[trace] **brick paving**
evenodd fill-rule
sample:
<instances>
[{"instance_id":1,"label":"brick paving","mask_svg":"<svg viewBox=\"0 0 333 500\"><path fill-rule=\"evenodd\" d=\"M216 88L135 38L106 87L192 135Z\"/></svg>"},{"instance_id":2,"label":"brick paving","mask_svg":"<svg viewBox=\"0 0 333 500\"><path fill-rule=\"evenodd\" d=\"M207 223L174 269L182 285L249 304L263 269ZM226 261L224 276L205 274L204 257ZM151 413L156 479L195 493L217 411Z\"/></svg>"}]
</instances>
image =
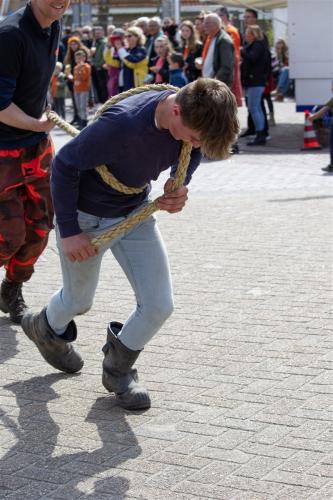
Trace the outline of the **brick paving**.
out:
<instances>
[{"instance_id":1,"label":"brick paving","mask_svg":"<svg viewBox=\"0 0 333 500\"><path fill-rule=\"evenodd\" d=\"M291 102L276 105L279 125L272 129L272 139L265 148L242 148L243 153L225 162L204 162L195 176L188 206L183 213L175 216L161 213L158 218L169 252L173 273L176 308L174 315L146 348L138 363L142 379L151 392L153 405L147 412L126 412L116 406L101 384L101 348L105 339L105 325L111 320L123 321L133 306L132 292L111 256L105 257L94 308L78 320L79 331L78 346L86 362L81 374L71 376L56 372L44 362L20 329L1 315L0 474L0 498L19 499L169 499L173 500L202 499L254 500L267 499L329 499L333 498L332 387L332 221L333 176L322 174L320 167L327 164L327 151L303 154L299 149L302 144L302 116L294 114ZM34 310L39 310L60 284L57 250L52 234L49 246L40 260L34 277L25 288L25 294ZM58 130L54 135L58 145L66 139Z\"/></svg>"}]
</instances>

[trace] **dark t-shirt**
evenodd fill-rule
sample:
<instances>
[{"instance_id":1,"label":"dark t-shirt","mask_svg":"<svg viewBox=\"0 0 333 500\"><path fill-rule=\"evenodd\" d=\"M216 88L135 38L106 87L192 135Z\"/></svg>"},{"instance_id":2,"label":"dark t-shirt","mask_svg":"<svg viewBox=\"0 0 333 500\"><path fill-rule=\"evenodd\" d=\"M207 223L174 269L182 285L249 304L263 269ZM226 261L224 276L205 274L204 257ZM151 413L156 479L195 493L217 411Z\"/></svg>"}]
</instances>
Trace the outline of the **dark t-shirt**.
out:
<instances>
[{"instance_id":1,"label":"dark t-shirt","mask_svg":"<svg viewBox=\"0 0 333 500\"><path fill-rule=\"evenodd\" d=\"M148 91L130 97L112 106L93 123L84 129L79 135L64 146L58 153L53 162L51 182L54 205L61 236L66 237L81 233L77 220L77 209L97 216L109 218L126 216L145 200L150 190L150 181L156 180L161 172L177 164L182 142L175 140L168 130L159 130L155 124L155 111L159 102L169 96L173 91ZM94 167L106 164L117 180L130 187L139 187L149 184L141 194L127 195L114 190L105 183ZM200 149L193 150L186 183L190 181L192 174L199 164L201 159Z\"/></svg>"},{"instance_id":2,"label":"dark t-shirt","mask_svg":"<svg viewBox=\"0 0 333 500\"><path fill-rule=\"evenodd\" d=\"M30 3L25 8L21 9L0 23L0 111L7 108L12 102L29 116L39 119L45 109L47 93L51 77L56 63L60 29L59 21L54 21L49 29L42 29L33 14ZM0 122L0 149L13 149L37 143L45 134L15 128Z\"/></svg>"}]
</instances>

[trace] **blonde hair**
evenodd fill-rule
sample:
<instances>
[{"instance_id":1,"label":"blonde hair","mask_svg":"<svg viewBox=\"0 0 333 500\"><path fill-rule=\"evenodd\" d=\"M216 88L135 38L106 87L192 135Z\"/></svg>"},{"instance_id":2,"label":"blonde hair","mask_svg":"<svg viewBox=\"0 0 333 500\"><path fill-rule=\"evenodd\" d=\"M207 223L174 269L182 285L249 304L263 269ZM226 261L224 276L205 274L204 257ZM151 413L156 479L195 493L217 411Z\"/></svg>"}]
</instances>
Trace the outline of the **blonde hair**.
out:
<instances>
[{"instance_id":1,"label":"blonde hair","mask_svg":"<svg viewBox=\"0 0 333 500\"><path fill-rule=\"evenodd\" d=\"M69 44L67 47L67 50L64 59L64 65L71 65L72 61L72 57L73 58L76 51L76 49L74 52L71 48ZM90 56L90 51L85 45L81 43L79 39L79 47L77 50L82 50L86 53L87 59L88 61Z\"/></svg>"},{"instance_id":2,"label":"blonde hair","mask_svg":"<svg viewBox=\"0 0 333 500\"><path fill-rule=\"evenodd\" d=\"M137 37L139 46L140 45L144 45L146 40L146 38L141 28L137 26L131 26L127 28L126 32L129 33L130 33Z\"/></svg>"},{"instance_id":3,"label":"blonde hair","mask_svg":"<svg viewBox=\"0 0 333 500\"><path fill-rule=\"evenodd\" d=\"M154 46L156 42L162 42L166 49L167 47L167 53L172 52L172 47L171 43L169 39L166 35L160 35L155 39L154 44Z\"/></svg>"},{"instance_id":4,"label":"blonde hair","mask_svg":"<svg viewBox=\"0 0 333 500\"><path fill-rule=\"evenodd\" d=\"M260 27L259 25L251 25L247 27L246 31L250 32L254 37L257 40L262 40L264 39L263 32Z\"/></svg>"},{"instance_id":5,"label":"blonde hair","mask_svg":"<svg viewBox=\"0 0 333 500\"><path fill-rule=\"evenodd\" d=\"M198 133L200 137L200 146L202 151L207 157L217 159L227 158L230 154L230 147L235 143L239 133L240 127L238 117L237 103L233 94L227 85L218 80L206 78L201 78L183 87L176 95L176 102L179 106L182 120L184 125L189 128Z\"/></svg>"}]
</instances>

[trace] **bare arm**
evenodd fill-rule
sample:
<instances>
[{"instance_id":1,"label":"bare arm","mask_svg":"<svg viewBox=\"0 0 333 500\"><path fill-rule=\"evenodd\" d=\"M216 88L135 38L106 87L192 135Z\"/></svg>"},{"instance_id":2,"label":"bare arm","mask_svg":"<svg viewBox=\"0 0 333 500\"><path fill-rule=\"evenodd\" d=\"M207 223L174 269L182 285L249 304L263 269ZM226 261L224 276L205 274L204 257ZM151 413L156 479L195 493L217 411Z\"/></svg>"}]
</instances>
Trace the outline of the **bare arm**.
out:
<instances>
[{"instance_id":1,"label":"bare arm","mask_svg":"<svg viewBox=\"0 0 333 500\"><path fill-rule=\"evenodd\" d=\"M316 120L322 117L330 108L327 106L323 106L319 111L310 116L309 115L309 120L312 121Z\"/></svg>"},{"instance_id":2,"label":"bare arm","mask_svg":"<svg viewBox=\"0 0 333 500\"><path fill-rule=\"evenodd\" d=\"M39 119L34 118L28 115L24 112L17 106L12 102L8 107L0 111L0 121L7 125L17 128L30 131L37 132L48 132L56 125L48 119L44 115Z\"/></svg>"}]
</instances>

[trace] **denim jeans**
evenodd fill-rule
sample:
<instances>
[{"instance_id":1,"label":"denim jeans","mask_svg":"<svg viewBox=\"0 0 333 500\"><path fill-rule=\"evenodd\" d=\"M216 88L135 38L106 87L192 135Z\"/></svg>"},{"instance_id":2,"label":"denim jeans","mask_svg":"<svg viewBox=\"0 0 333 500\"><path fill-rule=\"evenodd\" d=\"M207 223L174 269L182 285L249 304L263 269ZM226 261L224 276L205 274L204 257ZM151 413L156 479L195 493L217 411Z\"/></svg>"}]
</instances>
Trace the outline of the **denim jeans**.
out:
<instances>
[{"instance_id":1,"label":"denim jeans","mask_svg":"<svg viewBox=\"0 0 333 500\"><path fill-rule=\"evenodd\" d=\"M136 303L133 311L126 321L119 335L119 339L127 347L133 350L140 350L157 332L173 311L173 299L171 277L167 254L154 217L150 217L126 234L100 247L97 255L82 262L71 262L63 253L58 228L56 228L57 240L60 256L63 280L63 288L56 292L51 299L47 308L47 318L52 329L59 334L64 332L69 322L77 315L85 313L91 308L98 282L101 264L104 253L109 249L120 265L132 287L135 295ZM102 234L124 218L118 218L114 219L98 217L79 211L78 218L81 229L92 237Z\"/></svg>"},{"instance_id":2,"label":"denim jeans","mask_svg":"<svg viewBox=\"0 0 333 500\"><path fill-rule=\"evenodd\" d=\"M248 102L248 108L253 120L255 126L256 132L263 131L265 127L265 120L263 112L261 106L261 101L264 90L264 86L257 86L253 87L246 87L246 94Z\"/></svg>"},{"instance_id":3,"label":"denim jeans","mask_svg":"<svg viewBox=\"0 0 333 500\"><path fill-rule=\"evenodd\" d=\"M277 86L278 90L279 89L283 96L286 96L288 92L289 88L289 68L287 67L283 67L280 72L278 81Z\"/></svg>"},{"instance_id":4,"label":"denim jeans","mask_svg":"<svg viewBox=\"0 0 333 500\"><path fill-rule=\"evenodd\" d=\"M75 92L74 90L74 97L76 104L77 109L77 113L80 119L83 120L87 120L88 116L88 105L89 91Z\"/></svg>"}]
</instances>

